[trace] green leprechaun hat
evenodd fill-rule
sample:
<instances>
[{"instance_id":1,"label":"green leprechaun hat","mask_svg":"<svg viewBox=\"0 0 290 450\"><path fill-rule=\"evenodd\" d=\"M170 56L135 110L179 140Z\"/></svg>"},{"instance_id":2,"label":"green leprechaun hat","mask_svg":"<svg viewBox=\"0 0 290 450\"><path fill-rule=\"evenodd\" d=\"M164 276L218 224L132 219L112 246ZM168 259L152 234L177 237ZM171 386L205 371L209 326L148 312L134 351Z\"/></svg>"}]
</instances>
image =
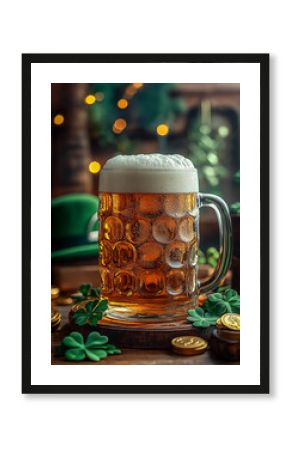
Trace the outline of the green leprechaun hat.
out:
<instances>
[{"instance_id":1,"label":"green leprechaun hat","mask_svg":"<svg viewBox=\"0 0 290 450\"><path fill-rule=\"evenodd\" d=\"M92 195L79 193L77 194L70 194L54 198L51 205L51 228L52 250L51 257L53 261L78 259L90 257L97 257L99 252L99 247L97 242L98 238L98 211L99 201L97 197Z\"/></svg>"}]
</instances>

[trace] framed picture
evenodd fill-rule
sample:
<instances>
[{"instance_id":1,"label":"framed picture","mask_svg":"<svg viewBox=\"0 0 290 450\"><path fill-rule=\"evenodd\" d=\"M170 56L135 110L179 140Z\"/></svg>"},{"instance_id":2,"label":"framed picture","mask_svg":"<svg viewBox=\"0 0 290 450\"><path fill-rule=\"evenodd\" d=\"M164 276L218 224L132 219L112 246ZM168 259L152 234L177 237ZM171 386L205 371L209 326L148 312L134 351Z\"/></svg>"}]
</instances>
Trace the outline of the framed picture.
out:
<instances>
[{"instance_id":1,"label":"framed picture","mask_svg":"<svg viewBox=\"0 0 290 450\"><path fill-rule=\"evenodd\" d=\"M22 390L27 393L269 393L269 54L22 54L23 226ZM240 331L240 315L244 327Z\"/></svg>"}]
</instances>

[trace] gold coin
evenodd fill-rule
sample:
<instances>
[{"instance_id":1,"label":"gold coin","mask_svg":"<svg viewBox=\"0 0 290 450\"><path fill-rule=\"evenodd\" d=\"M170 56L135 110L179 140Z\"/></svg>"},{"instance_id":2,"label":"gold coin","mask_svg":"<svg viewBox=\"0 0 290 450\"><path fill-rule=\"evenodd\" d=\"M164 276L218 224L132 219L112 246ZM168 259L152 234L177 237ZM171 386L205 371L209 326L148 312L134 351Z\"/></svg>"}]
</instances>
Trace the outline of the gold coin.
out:
<instances>
[{"instance_id":1,"label":"gold coin","mask_svg":"<svg viewBox=\"0 0 290 450\"><path fill-rule=\"evenodd\" d=\"M224 314L221 318L221 322L226 328L231 330L238 331L240 330L240 316L239 314L231 313L226 313L228 314Z\"/></svg>"},{"instance_id":2,"label":"gold coin","mask_svg":"<svg viewBox=\"0 0 290 450\"><path fill-rule=\"evenodd\" d=\"M216 327L219 329L225 329L225 326L222 324L221 319L222 318L218 318L216 322Z\"/></svg>"},{"instance_id":3,"label":"gold coin","mask_svg":"<svg viewBox=\"0 0 290 450\"><path fill-rule=\"evenodd\" d=\"M51 298L54 299L59 297L60 291L58 287L54 286L52 286L51 289Z\"/></svg>"},{"instance_id":4,"label":"gold coin","mask_svg":"<svg viewBox=\"0 0 290 450\"><path fill-rule=\"evenodd\" d=\"M195 336L180 336L182 337L177 337L175 338L171 341L173 346L180 348L195 348L205 345L203 344L207 342L205 340L199 337Z\"/></svg>"},{"instance_id":5,"label":"gold coin","mask_svg":"<svg viewBox=\"0 0 290 450\"><path fill-rule=\"evenodd\" d=\"M51 321L52 323L56 322L61 319L61 316L59 315L57 315L53 317L52 316Z\"/></svg>"},{"instance_id":6,"label":"gold coin","mask_svg":"<svg viewBox=\"0 0 290 450\"><path fill-rule=\"evenodd\" d=\"M60 322L61 320L61 316L57 317L55 320L51 320L51 323L52 325Z\"/></svg>"},{"instance_id":7,"label":"gold coin","mask_svg":"<svg viewBox=\"0 0 290 450\"><path fill-rule=\"evenodd\" d=\"M190 355L194 355L202 353L206 350L208 345L206 341L203 339L199 337L195 336L180 336L180 337L173 338L171 342L173 349L173 351L177 353L178 354L190 356Z\"/></svg>"},{"instance_id":8,"label":"gold coin","mask_svg":"<svg viewBox=\"0 0 290 450\"><path fill-rule=\"evenodd\" d=\"M53 325L60 322L61 321L61 317L59 317L56 319L51 321L51 325Z\"/></svg>"},{"instance_id":9,"label":"gold coin","mask_svg":"<svg viewBox=\"0 0 290 450\"><path fill-rule=\"evenodd\" d=\"M62 317L61 316L60 312L56 310L52 310L51 313L51 321L53 322L58 320Z\"/></svg>"},{"instance_id":10,"label":"gold coin","mask_svg":"<svg viewBox=\"0 0 290 450\"><path fill-rule=\"evenodd\" d=\"M71 305L73 302L72 298L68 297L60 297L56 300L56 304L60 306L62 306Z\"/></svg>"},{"instance_id":11,"label":"gold coin","mask_svg":"<svg viewBox=\"0 0 290 450\"><path fill-rule=\"evenodd\" d=\"M59 326L61 322L61 320L58 320L60 321L53 324L51 324L51 328L52 330L56 330Z\"/></svg>"}]
</instances>

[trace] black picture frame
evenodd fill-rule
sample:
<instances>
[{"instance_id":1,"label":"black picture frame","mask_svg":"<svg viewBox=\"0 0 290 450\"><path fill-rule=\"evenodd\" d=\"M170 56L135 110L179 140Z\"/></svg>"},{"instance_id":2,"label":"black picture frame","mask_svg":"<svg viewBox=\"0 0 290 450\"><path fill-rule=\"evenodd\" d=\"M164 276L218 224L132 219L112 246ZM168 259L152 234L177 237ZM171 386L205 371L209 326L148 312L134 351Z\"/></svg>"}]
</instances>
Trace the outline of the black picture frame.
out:
<instances>
[{"instance_id":1,"label":"black picture frame","mask_svg":"<svg viewBox=\"0 0 290 450\"><path fill-rule=\"evenodd\" d=\"M269 54L22 54L22 61L22 393L99 394L215 394L232 394L269 393L269 58ZM31 385L31 378L31 67L33 63L154 63L255 63L260 65L260 219L260 258L261 264L260 289L260 385L252 385L130 385Z\"/></svg>"}]
</instances>

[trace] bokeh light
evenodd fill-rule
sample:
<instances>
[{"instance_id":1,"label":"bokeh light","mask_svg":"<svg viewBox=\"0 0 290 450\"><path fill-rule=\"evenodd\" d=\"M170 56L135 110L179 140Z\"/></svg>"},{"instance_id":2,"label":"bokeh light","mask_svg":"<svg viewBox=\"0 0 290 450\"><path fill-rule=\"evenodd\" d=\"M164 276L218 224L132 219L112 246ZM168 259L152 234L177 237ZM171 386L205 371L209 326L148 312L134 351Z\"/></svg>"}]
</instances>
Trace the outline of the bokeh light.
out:
<instances>
[{"instance_id":1,"label":"bokeh light","mask_svg":"<svg viewBox=\"0 0 290 450\"><path fill-rule=\"evenodd\" d=\"M90 94L86 96L84 100L86 104L91 105L95 103L96 102L96 98L95 95Z\"/></svg>"},{"instance_id":2,"label":"bokeh light","mask_svg":"<svg viewBox=\"0 0 290 450\"><path fill-rule=\"evenodd\" d=\"M89 171L94 174L98 173L101 169L101 164L97 161L92 161L91 163L90 161L89 167Z\"/></svg>"},{"instance_id":3,"label":"bokeh light","mask_svg":"<svg viewBox=\"0 0 290 450\"><path fill-rule=\"evenodd\" d=\"M136 92L136 88L131 85L130 85L126 88L125 92L125 96L129 98L133 97L134 96Z\"/></svg>"},{"instance_id":4,"label":"bokeh light","mask_svg":"<svg viewBox=\"0 0 290 450\"><path fill-rule=\"evenodd\" d=\"M95 98L97 102L102 102L104 100L104 96L103 92L96 92L95 94Z\"/></svg>"},{"instance_id":5,"label":"bokeh light","mask_svg":"<svg viewBox=\"0 0 290 450\"><path fill-rule=\"evenodd\" d=\"M143 83L133 83L133 87L136 89L141 89L139 88L143 87Z\"/></svg>"},{"instance_id":6,"label":"bokeh light","mask_svg":"<svg viewBox=\"0 0 290 450\"><path fill-rule=\"evenodd\" d=\"M122 98L117 102L117 106L121 109L126 109L128 106L128 101L126 99Z\"/></svg>"},{"instance_id":7,"label":"bokeh light","mask_svg":"<svg viewBox=\"0 0 290 450\"><path fill-rule=\"evenodd\" d=\"M161 123L163 124L159 124L156 128L157 134L161 136L166 136L169 132L169 126L167 124Z\"/></svg>"},{"instance_id":8,"label":"bokeh light","mask_svg":"<svg viewBox=\"0 0 290 450\"><path fill-rule=\"evenodd\" d=\"M127 125L127 123L125 119L119 118L120 119L116 119L113 125L112 129L114 133L119 134L123 132Z\"/></svg>"},{"instance_id":9,"label":"bokeh light","mask_svg":"<svg viewBox=\"0 0 290 450\"><path fill-rule=\"evenodd\" d=\"M220 126L218 129L218 133L221 137L225 138L229 135L229 131L228 127L224 126Z\"/></svg>"},{"instance_id":10,"label":"bokeh light","mask_svg":"<svg viewBox=\"0 0 290 450\"><path fill-rule=\"evenodd\" d=\"M62 114L58 114L56 115L55 115L53 119L53 123L58 126L63 124L64 122L64 116Z\"/></svg>"}]
</instances>

